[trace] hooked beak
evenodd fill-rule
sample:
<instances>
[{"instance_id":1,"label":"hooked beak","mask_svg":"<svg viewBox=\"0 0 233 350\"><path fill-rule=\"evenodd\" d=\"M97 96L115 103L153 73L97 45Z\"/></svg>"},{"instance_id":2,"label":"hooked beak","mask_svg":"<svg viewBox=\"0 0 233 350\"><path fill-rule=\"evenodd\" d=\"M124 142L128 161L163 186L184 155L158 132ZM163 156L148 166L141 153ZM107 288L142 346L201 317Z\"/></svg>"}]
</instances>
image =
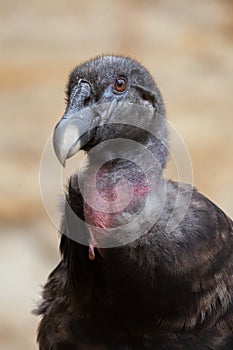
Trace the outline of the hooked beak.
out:
<instances>
[{"instance_id":1,"label":"hooked beak","mask_svg":"<svg viewBox=\"0 0 233 350\"><path fill-rule=\"evenodd\" d=\"M63 166L65 166L65 161L79 151L83 145L87 143L88 141L91 129L92 129L96 126L98 118L95 118L94 112L90 108L86 108L75 114L72 114L68 116L65 114L56 126L54 130L53 137L53 144L55 153L58 159Z\"/></svg>"},{"instance_id":2,"label":"hooked beak","mask_svg":"<svg viewBox=\"0 0 233 350\"><path fill-rule=\"evenodd\" d=\"M94 129L99 126L102 126L108 122L116 106L117 102L116 100L109 100L108 92L106 102L100 104L92 105L85 107L85 103L87 100L91 100L92 89L90 84L87 80L80 79L72 89L67 107L65 113L54 129L53 138L53 143L55 154L62 165L65 166L66 160L82 149L82 147L88 143L92 137ZM104 99L107 96L103 95Z\"/></svg>"},{"instance_id":3,"label":"hooked beak","mask_svg":"<svg viewBox=\"0 0 233 350\"><path fill-rule=\"evenodd\" d=\"M62 118L55 127L53 135L53 144L55 153L58 159L64 167L66 160L79 151L84 144L88 142L88 139L90 135L90 131L96 126L99 119L93 109L88 107L84 107L85 100L90 98L91 92L91 87L89 82L80 79L72 90L67 108L65 113Z\"/></svg>"}]
</instances>

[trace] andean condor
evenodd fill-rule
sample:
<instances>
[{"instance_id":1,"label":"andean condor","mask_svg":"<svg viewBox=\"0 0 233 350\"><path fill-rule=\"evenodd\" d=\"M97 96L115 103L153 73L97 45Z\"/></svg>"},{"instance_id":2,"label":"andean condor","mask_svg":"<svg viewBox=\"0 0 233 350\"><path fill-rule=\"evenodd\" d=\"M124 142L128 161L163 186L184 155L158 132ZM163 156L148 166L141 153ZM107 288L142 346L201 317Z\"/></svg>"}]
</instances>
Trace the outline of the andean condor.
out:
<instances>
[{"instance_id":1,"label":"andean condor","mask_svg":"<svg viewBox=\"0 0 233 350\"><path fill-rule=\"evenodd\" d=\"M168 154L165 109L161 95L149 72L137 62L125 57L108 55L95 58L75 68L70 76L67 88L67 105L64 115L55 128L53 137L55 153L63 166L66 160L81 149L87 152L86 160L77 173L72 176L68 186L62 224L60 245L61 261L50 275L43 291L43 299L37 311L42 317L38 332L39 350L188 350L233 350L233 223L219 208L190 185L166 180L163 176Z\"/></svg>"}]
</instances>

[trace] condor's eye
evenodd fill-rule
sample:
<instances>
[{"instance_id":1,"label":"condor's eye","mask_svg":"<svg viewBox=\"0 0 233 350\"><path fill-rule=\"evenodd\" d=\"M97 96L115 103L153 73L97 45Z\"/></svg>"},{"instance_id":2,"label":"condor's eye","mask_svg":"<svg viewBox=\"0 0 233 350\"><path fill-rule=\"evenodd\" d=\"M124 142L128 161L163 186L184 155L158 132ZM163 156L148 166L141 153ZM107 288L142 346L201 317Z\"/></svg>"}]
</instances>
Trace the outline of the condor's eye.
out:
<instances>
[{"instance_id":1,"label":"condor's eye","mask_svg":"<svg viewBox=\"0 0 233 350\"><path fill-rule=\"evenodd\" d=\"M126 80L123 78L117 78L114 83L113 87L116 92L121 93L125 91L127 84Z\"/></svg>"}]
</instances>

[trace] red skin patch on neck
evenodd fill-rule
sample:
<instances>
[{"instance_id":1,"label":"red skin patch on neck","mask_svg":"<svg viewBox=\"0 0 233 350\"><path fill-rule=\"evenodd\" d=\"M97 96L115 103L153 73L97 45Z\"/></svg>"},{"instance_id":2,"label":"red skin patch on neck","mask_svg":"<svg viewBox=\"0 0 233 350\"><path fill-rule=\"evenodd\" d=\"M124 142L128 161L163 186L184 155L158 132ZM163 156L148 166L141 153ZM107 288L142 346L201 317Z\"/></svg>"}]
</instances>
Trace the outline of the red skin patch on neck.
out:
<instances>
[{"instance_id":1,"label":"red skin patch on neck","mask_svg":"<svg viewBox=\"0 0 233 350\"><path fill-rule=\"evenodd\" d=\"M112 223L113 223L115 218L125 212L129 212L132 207L138 204L139 206L146 199L146 195L150 192L149 191L148 185L144 183L143 185L137 186L134 185L133 190L134 188L134 192L133 198L127 207L115 213L109 212L103 212L91 207L86 202L84 205L84 209L85 221L89 224L97 227L104 228L109 228L113 227ZM105 201L109 202L109 207L111 206L111 202L115 200L117 196L116 188L112 188L108 188L103 191L98 190L99 194Z\"/></svg>"},{"instance_id":2,"label":"red skin patch on neck","mask_svg":"<svg viewBox=\"0 0 233 350\"><path fill-rule=\"evenodd\" d=\"M147 195L150 190L146 176L139 167L129 162L116 161L115 164L111 162L102 166L94 177L87 179L85 190L87 195L86 202L84 197L84 214L86 223L92 226L89 227L90 236L89 255L90 259L94 259L94 247L99 245L101 247L100 241L108 238L109 231L104 229L119 227L128 223L140 213L144 206ZM91 181L95 181L96 189L95 189ZM100 248L98 248L101 255L104 255ZM103 228L103 230L95 230L95 228Z\"/></svg>"}]
</instances>

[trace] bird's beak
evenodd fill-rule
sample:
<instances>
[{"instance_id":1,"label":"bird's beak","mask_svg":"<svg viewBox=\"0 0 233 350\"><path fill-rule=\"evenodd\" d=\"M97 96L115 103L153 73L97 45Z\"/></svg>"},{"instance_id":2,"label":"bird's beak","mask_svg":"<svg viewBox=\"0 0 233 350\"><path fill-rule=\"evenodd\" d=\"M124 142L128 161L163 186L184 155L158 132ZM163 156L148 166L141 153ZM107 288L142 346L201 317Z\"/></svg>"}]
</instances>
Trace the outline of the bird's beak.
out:
<instances>
[{"instance_id":1,"label":"bird's beak","mask_svg":"<svg viewBox=\"0 0 233 350\"><path fill-rule=\"evenodd\" d=\"M65 166L65 161L73 155L80 150L83 144L87 142L88 132L90 135L90 130L94 128L96 123L96 115L93 109L88 107L84 107L84 100L90 97L91 91L90 84L83 80L78 82L76 86L72 90L72 91L66 111L62 118L55 127L53 135L53 144L55 153L58 159L63 166Z\"/></svg>"},{"instance_id":2,"label":"bird's beak","mask_svg":"<svg viewBox=\"0 0 233 350\"><path fill-rule=\"evenodd\" d=\"M79 151L83 145L87 142L88 134L93 127L94 127L93 122L95 118L93 111L89 108L86 108L75 114L72 114L68 116L65 114L56 126L54 130L53 137L53 144L55 153L58 159L63 166L65 166L65 161Z\"/></svg>"}]
</instances>

